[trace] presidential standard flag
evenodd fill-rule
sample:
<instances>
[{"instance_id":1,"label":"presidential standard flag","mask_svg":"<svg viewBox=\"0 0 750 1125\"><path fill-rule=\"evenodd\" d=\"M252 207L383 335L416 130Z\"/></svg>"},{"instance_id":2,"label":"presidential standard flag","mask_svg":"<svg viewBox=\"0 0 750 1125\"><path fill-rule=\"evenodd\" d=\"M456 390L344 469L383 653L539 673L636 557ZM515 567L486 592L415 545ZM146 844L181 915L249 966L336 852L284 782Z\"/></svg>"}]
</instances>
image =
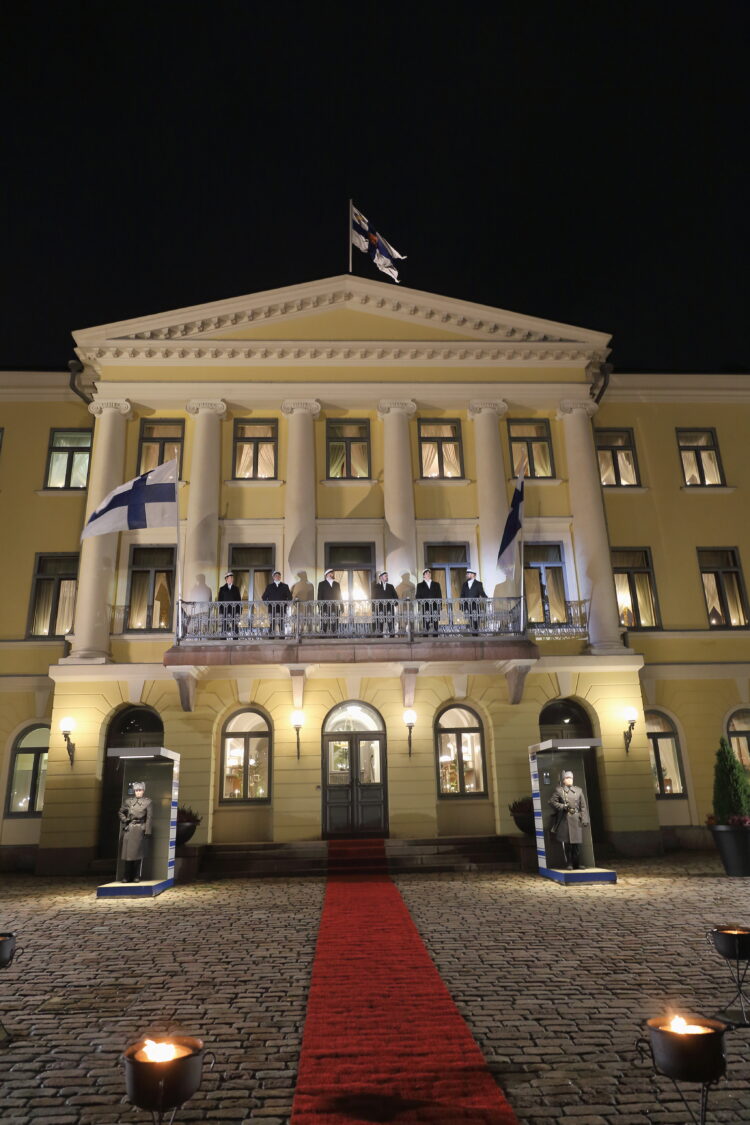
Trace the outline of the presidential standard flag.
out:
<instances>
[{"instance_id":1,"label":"presidential standard flag","mask_svg":"<svg viewBox=\"0 0 750 1125\"><path fill-rule=\"evenodd\" d=\"M99 505L89 518L81 535L81 539L106 533L151 527L177 526L177 491L178 469L177 461L173 459L113 490Z\"/></svg>"},{"instance_id":2,"label":"presidential standard flag","mask_svg":"<svg viewBox=\"0 0 750 1125\"><path fill-rule=\"evenodd\" d=\"M368 253L377 268L391 277L395 282L399 283L398 273L394 265L394 260L405 260L406 256L401 254L381 235L373 229L368 219L352 204L351 209L351 243L362 252Z\"/></svg>"},{"instance_id":3,"label":"presidential standard flag","mask_svg":"<svg viewBox=\"0 0 750 1125\"><path fill-rule=\"evenodd\" d=\"M515 573L517 553L522 527L524 491L524 468L522 467L517 480L502 538L499 551L497 564L498 570L503 573L502 581L515 579Z\"/></svg>"}]
</instances>

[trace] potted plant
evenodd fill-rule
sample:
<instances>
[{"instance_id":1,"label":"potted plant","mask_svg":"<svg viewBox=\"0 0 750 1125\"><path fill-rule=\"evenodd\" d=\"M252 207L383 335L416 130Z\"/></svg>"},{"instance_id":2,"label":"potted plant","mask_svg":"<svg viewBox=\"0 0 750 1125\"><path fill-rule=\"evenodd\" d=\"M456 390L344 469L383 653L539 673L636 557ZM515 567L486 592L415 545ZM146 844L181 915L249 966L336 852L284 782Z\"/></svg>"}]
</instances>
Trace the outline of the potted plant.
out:
<instances>
[{"instance_id":1,"label":"potted plant","mask_svg":"<svg viewBox=\"0 0 750 1125\"><path fill-rule=\"evenodd\" d=\"M191 839L196 829L202 820L201 816L188 806L180 805L177 810L176 827L176 846L183 846Z\"/></svg>"},{"instance_id":2,"label":"potted plant","mask_svg":"<svg viewBox=\"0 0 750 1125\"><path fill-rule=\"evenodd\" d=\"M527 835L534 835L535 831L535 826L533 798L530 795L516 800L509 804L508 808L518 829L523 833Z\"/></svg>"},{"instance_id":3,"label":"potted plant","mask_svg":"<svg viewBox=\"0 0 750 1125\"><path fill-rule=\"evenodd\" d=\"M727 875L734 877L750 877L750 781L744 768L738 760L727 740L722 738L716 756L714 775L713 812L707 823L717 847Z\"/></svg>"}]
</instances>

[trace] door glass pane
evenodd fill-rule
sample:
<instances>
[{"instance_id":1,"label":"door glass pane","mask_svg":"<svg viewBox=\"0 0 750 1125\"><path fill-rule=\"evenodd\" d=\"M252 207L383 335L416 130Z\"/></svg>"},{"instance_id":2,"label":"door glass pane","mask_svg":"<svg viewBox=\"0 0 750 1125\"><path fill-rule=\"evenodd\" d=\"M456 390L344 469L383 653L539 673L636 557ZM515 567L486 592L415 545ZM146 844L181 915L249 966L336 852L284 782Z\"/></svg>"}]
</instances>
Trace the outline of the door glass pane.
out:
<instances>
[{"instance_id":1,"label":"door glass pane","mask_svg":"<svg viewBox=\"0 0 750 1125\"><path fill-rule=\"evenodd\" d=\"M439 737L439 765L440 793L445 794L456 794L460 792L457 752L457 735L450 733L441 733Z\"/></svg>"},{"instance_id":2,"label":"door glass pane","mask_svg":"<svg viewBox=\"0 0 750 1125\"><path fill-rule=\"evenodd\" d=\"M599 450L598 455L601 484L607 486L611 486L616 484L612 452L608 450Z\"/></svg>"},{"instance_id":3,"label":"door glass pane","mask_svg":"<svg viewBox=\"0 0 750 1125\"><path fill-rule=\"evenodd\" d=\"M450 597L454 599L459 598L462 587L466 579L466 567L455 567L450 570L451 581L450 586Z\"/></svg>"},{"instance_id":4,"label":"door glass pane","mask_svg":"<svg viewBox=\"0 0 750 1125\"><path fill-rule=\"evenodd\" d=\"M348 740L340 741L329 741L328 746L328 786L350 785L350 744Z\"/></svg>"},{"instance_id":5,"label":"door glass pane","mask_svg":"<svg viewBox=\"0 0 750 1125\"><path fill-rule=\"evenodd\" d=\"M567 612L562 567L551 567L546 569L547 589L549 612L549 619L551 623L564 623L567 619Z\"/></svg>"},{"instance_id":6,"label":"door glass pane","mask_svg":"<svg viewBox=\"0 0 750 1125\"><path fill-rule=\"evenodd\" d=\"M244 739L240 737L225 737L225 766L223 784L223 799L241 799L243 795Z\"/></svg>"},{"instance_id":7,"label":"door glass pane","mask_svg":"<svg viewBox=\"0 0 750 1125\"><path fill-rule=\"evenodd\" d=\"M368 600L371 595L371 586L372 576L370 570L353 570L350 575L351 579L351 598L355 601L361 601Z\"/></svg>"},{"instance_id":8,"label":"door glass pane","mask_svg":"<svg viewBox=\"0 0 750 1125\"><path fill-rule=\"evenodd\" d=\"M683 792L678 759L678 753L674 738L668 736L658 738L658 747L661 766L663 789L664 795L679 794Z\"/></svg>"},{"instance_id":9,"label":"door glass pane","mask_svg":"<svg viewBox=\"0 0 750 1125\"><path fill-rule=\"evenodd\" d=\"M269 790L268 767L268 737L251 736L248 740L248 780L247 789L249 798L261 799L267 797Z\"/></svg>"},{"instance_id":10,"label":"door glass pane","mask_svg":"<svg viewBox=\"0 0 750 1125\"><path fill-rule=\"evenodd\" d=\"M84 453L74 453L72 456L72 470L71 474L70 487L77 488L85 488L87 479L89 458L89 452Z\"/></svg>"},{"instance_id":11,"label":"door glass pane","mask_svg":"<svg viewBox=\"0 0 750 1125\"><path fill-rule=\"evenodd\" d=\"M543 605L541 571L537 568L527 568L525 572L525 591L527 620L532 623L544 622L544 609Z\"/></svg>"},{"instance_id":12,"label":"door glass pane","mask_svg":"<svg viewBox=\"0 0 750 1125\"><path fill-rule=\"evenodd\" d=\"M359 745L359 776L360 784L381 784L381 756L379 739L372 740L360 740Z\"/></svg>"},{"instance_id":13,"label":"door glass pane","mask_svg":"<svg viewBox=\"0 0 750 1125\"><path fill-rule=\"evenodd\" d=\"M39 756L39 770L37 780L37 788L34 809L37 812L41 812L43 808L44 798L46 783L47 763L48 755L45 753Z\"/></svg>"},{"instance_id":14,"label":"door glass pane","mask_svg":"<svg viewBox=\"0 0 750 1125\"><path fill-rule=\"evenodd\" d=\"M484 790L480 734L466 732L461 734L461 748L464 782L464 789L466 793L480 792Z\"/></svg>"},{"instance_id":15,"label":"door glass pane","mask_svg":"<svg viewBox=\"0 0 750 1125\"><path fill-rule=\"evenodd\" d=\"M618 607L620 624L631 629L636 624L629 583L627 574L621 573L615 573L614 577Z\"/></svg>"},{"instance_id":16,"label":"door glass pane","mask_svg":"<svg viewBox=\"0 0 750 1125\"><path fill-rule=\"evenodd\" d=\"M634 577L636 592L636 597L641 627L656 627L656 613L650 575L645 573L636 573Z\"/></svg>"},{"instance_id":17,"label":"door glass pane","mask_svg":"<svg viewBox=\"0 0 750 1125\"><path fill-rule=\"evenodd\" d=\"M148 610L149 572L137 571L132 573L131 581L130 602L128 618L128 629L144 629L148 628L147 614Z\"/></svg>"},{"instance_id":18,"label":"door glass pane","mask_svg":"<svg viewBox=\"0 0 750 1125\"><path fill-rule=\"evenodd\" d=\"M160 571L155 573L154 592L154 599L152 621L152 628L170 629L172 621L172 595L171 591L172 579L172 573Z\"/></svg>"},{"instance_id":19,"label":"door glass pane","mask_svg":"<svg viewBox=\"0 0 750 1125\"><path fill-rule=\"evenodd\" d=\"M10 811L14 813L26 813L30 811L30 804L34 762L36 754L20 752L15 757L10 800Z\"/></svg>"},{"instance_id":20,"label":"door glass pane","mask_svg":"<svg viewBox=\"0 0 750 1125\"><path fill-rule=\"evenodd\" d=\"M637 483L634 459L632 451L628 450L617 451L618 464L620 475L620 483L627 486L636 485Z\"/></svg>"},{"instance_id":21,"label":"door glass pane","mask_svg":"<svg viewBox=\"0 0 750 1125\"><path fill-rule=\"evenodd\" d=\"M68 462L68 453L51 453L47 487L54 488L64 488Z\"/></svg>"}]
</instances>

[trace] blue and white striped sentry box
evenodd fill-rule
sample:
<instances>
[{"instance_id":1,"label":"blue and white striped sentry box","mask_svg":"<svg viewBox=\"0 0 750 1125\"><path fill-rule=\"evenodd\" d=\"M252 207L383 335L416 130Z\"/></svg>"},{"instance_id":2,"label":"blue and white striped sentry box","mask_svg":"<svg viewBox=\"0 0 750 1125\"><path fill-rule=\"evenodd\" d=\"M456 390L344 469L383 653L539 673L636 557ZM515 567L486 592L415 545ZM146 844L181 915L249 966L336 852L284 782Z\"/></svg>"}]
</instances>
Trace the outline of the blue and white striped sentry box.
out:
<instances>
[{"instance_id":1,"label":"blue and white striped sentry box","mask_svg":"<svg viewBox=\"0 0 750 1125\"><path fill-rule=\"evenodd\" d=\"M617 883L617 876L614 870L605 868L593 867L582 870L571 870L549 866L545 836L544 822L541 795L538 748L533 748L529 752L531 783L534 813L536 849L539 875L564 885L602 883Z\"/></svg>"}]
</instances>

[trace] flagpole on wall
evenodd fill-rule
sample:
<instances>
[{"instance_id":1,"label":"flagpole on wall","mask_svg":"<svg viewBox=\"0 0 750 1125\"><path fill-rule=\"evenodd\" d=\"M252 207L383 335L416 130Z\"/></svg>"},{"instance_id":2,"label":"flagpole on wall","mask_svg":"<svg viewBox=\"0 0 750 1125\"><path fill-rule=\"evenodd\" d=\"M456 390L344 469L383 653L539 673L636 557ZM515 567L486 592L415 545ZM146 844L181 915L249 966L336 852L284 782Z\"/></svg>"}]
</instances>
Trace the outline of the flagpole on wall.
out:
<instances>
[{"instance_id":1,"label":"flagpole on wall","mask_svg":"<svg viewBox=\"0 0 750 1125\"><path fill-rule=\"evenodd\" d=\"M524 549L524 537L523 528L519 531L520 541L520 558L521 580L520 588L521 604L521 632L525 634L526 628L525 593Z\"/></svg>"},{"instance_id":2,"label":"flagpole on wall","mask_svg":"<svg viewBox=\"0 0 750 1125\"><path fill-rule=\"evenodd\" d=\"M182 553L180 549L180 523L179 500L179 487L180 467L178 458L175 476L175 500L176 522L176 538L175 555L177 587L177 602L178 612L177 621L176 644L180 644L183 620L182 597L183 592L182 571Z\"/></svg>"},{"instance_id":3,"label":"flagpole on wall","mask_svg":"<svg viewBox=\"0 0 750 1125\"><path fill-rule=\"evenodd\" d=\"M353 199L349 198L348 219L348 270L349 274L352 274L353 265L352 248L353 205Z\"/></svg>"}]
</instances>

